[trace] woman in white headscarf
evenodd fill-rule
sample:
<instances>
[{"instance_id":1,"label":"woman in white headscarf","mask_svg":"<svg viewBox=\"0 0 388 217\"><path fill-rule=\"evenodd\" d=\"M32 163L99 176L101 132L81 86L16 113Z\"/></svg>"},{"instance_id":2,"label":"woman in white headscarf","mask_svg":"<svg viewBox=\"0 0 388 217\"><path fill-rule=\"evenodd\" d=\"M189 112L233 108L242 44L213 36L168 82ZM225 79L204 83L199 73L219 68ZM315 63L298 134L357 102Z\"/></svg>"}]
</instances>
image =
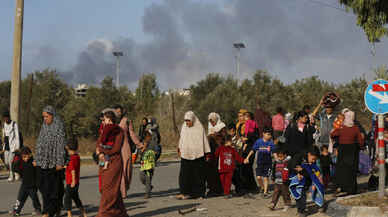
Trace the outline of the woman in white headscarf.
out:
<instances>
[{"instance_id":1,"label":"woman in white headscarf","mask_svg":"<svg viewBox=\"0 0 388 217\"><path fill-rule=\"evenodd\" d=\"M345 192L349 194L353 194L357 193L357 181L358 161L359 155L360 145L363 145L363 138L358 127L354 123L355 113L347 108L343 113L345 117L344 122L344 127L336 129L331 133L331 138L338 137L338 154L336 167L335 182L338 188L337 193L341 192Z\"/></svg>"},{"instance_id":2,"label":"woman in white headscarf","mask_svg":"<svg viewBox=\"0 0 388 217\"><path fill-rule=\"evenodd\" d=\"M225 123L222 122L219 114L214 112L213 112L209 114L208 119L209 122L208 127L208 135L212 135L218 133L224 128L226 127Z\"/></svg>"},{"instance_id":3,"label":"woman in white headscarf","mask_svg":"<svg viewBox=\"0 0 388 217\"><path fill-rule=\"evenodd\" d=\"M214 156L215 152L220 145L225 145L220 143L220 138L224 137L222 130L227 126L221 121L220 114L213 112L208 115L208 139L211 151L211 156L212 156L206 164L206 183L209 190L207 193L207 197L218 196L223 194L223 190L219 176L218 169L218 161Z\"/></svg>"},{"instance_id":4,"label":"woman in white headscarf","mask_svg":"<svg viewBox=\"0 0 388 217\"><path fill-rule=\"evenodd\" d=\"M210 149L205 130L199 120L193 112L191 110L185 114L184 119L185 122L182 127L180 135L179 147L178 148L178 153L181 158L181 164L179 180L180 189L180 193L177 197L177 199L182 199L197 198L204 197L206 192L205 179L204 168L205 170L205 154L210 153Z\"/></svg>"}]
</instances>

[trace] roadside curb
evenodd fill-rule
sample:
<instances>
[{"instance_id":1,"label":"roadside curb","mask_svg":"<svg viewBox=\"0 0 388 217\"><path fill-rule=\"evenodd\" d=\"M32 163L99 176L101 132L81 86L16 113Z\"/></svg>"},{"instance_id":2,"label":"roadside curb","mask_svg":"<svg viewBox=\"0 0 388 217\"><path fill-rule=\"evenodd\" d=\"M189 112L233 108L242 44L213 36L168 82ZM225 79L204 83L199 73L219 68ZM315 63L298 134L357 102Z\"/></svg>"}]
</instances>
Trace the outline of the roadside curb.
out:
<instances>
[{"instance_id":1,"label":"roadside curb","mask_svg":"<svg viewBox=\"0 0 388 217\"><path fill-rule=\"evenodd\" d=\"M372 191L374 192L369 192L361 194L356 195L352 195L344 197L338 198L334 201L329 203L328 206L326 213L328 216L335 217L384 217L388 217L388 213L384 213L379 207L355 206L351 206L343 205L337 202L361 196L362 195L367 195L376 193L378 191Z\"/></svg>"}]
</instances>

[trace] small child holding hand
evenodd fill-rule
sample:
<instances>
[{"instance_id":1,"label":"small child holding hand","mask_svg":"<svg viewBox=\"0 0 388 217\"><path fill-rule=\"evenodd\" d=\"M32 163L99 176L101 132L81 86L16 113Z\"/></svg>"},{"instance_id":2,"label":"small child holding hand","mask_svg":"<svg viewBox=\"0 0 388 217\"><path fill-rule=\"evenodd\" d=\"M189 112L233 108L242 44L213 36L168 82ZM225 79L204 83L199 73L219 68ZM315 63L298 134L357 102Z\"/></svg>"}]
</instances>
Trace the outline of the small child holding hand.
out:
<instances>
[{"instance_id":1,"label":"small child holding hand","mask_svg":"<svg viewBox=\"0 0 388 217\"><path fill-rule=\"evenodd\" d=\"M228 199L232 197L232 195L230 195L230 190L232 182L234 171L236 167L236 161L240 163L243 163L244 159L238 154L235 148L233 148L232 136L228 135L226 138L224 143L225 145L218 147L215 153L215 157L219 159L218 160L219 164L218 169L220 176L221 183L223 187L224 192L224 196Z\"/></svg>"},{"instance_id":2,"label":"small child holding hand","mask_svg":"<svg viewBox=\"0 0 388 217\"><path fill-rule=\"evenodd\" d=\"M79 194L80 167L80 157L77 152L78 148L78 144L70 144L66 146L66 148L70 156L70 159L68 164L66 167L66 186L64 202L64 207L68 214L68 217L72 217L72 210L71 212L72 204L72 199L75 203L78 209L80 209L82 217L86 217L86 212L80 199Z\"/></svg>"}]
</instances>

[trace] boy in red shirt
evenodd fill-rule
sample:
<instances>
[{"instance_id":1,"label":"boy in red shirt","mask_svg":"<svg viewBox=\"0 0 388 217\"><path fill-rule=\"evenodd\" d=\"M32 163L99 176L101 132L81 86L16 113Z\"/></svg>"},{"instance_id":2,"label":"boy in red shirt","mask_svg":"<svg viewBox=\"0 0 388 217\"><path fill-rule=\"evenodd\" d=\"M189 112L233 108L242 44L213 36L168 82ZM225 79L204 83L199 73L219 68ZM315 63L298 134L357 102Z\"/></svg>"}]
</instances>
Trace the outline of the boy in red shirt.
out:
<instances>
[{"instance_id":1,"label":"boy in red shirt","mask_svg":"<svg viewBox=\"0 0 388 217\"><path fill-rule=\"evenodd\" d=\"M86 212L79 197L79 193L78 191L79 187L80 173L80 157L77 152L78 146L78 144L70 144L66 146L66 147L70 156L70 160L67 166L66 167L66 187L64 203L65 210L67 210L68 216L68 217L72 217L72 211L71 213L72 203L72 199L75 203L78 209L80 209L82 217L86 217Z\"/></svg>"},{"instance_id":2,"label":"boy in red shirt","mask_svg":"<svg viewBox=\"0 0 388 217\"><path fill-rule=\"evenodd\" d=\"M234 171L236 167L236 163L234 162L238 161L239 163L243 163L244 159L238 155L237 151L232 147L232 137L228 135L225 141L225 145L223 146L218 147L215 153L215 155L218 159L219 163L218 170L219 170L220 178L224 191L224 194L228 199L233 197L230 194L230 190L232 182Z\"/></svg>"}]
</instances>

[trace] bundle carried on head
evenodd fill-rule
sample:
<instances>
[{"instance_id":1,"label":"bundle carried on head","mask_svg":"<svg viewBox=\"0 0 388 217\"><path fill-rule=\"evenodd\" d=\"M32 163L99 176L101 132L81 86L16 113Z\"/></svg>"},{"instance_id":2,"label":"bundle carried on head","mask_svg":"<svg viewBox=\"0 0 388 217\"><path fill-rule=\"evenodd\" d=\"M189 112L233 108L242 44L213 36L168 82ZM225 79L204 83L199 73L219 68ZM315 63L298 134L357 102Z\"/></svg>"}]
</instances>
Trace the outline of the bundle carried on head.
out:
<instances>
[{"instance_id":1,"label":"bundle carried on head","mask_svg":"<svg viewBox=\"0 0 388 217\"><path fill-rule=\"evenodd\" d=\"M323 100L323 104L325 108L334 108L338 105L339 105L341 101L340 97L337 94L333 92L330 92L325 95Z\"/></svg>"}]
</instances>

